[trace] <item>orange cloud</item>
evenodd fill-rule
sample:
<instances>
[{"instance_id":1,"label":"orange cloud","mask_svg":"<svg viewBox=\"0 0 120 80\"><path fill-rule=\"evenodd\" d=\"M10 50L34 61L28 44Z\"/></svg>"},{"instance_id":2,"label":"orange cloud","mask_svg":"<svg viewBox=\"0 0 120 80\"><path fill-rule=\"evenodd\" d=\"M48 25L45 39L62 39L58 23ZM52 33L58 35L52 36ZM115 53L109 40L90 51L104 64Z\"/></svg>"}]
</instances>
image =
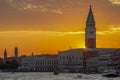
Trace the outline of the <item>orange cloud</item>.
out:
<instances>
[{"instance_id":1,"label":"orange cloud","mask_svg":"<svg viewBox=\"0 0 120 80\"><path fill-rule=\"evenodd\" d=\"M113 4L120 5L120 0L108 0Z\"/></svg>"}]
</instances>

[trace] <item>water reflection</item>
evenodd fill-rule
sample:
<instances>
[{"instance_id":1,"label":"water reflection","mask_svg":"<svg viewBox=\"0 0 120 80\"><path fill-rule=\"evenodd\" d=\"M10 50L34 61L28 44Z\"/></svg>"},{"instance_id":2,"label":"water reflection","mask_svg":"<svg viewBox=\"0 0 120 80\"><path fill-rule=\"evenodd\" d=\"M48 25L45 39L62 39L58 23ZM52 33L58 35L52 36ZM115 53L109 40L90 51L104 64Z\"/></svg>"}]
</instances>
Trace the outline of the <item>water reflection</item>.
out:
<instances>
[{"instance_id":1,"label":"water reflection","mask_svg":"<svg viewBox=\"0 0 120 80\"><path fill-rule=\"evenodd\" d=\"M58 75L53 75L53 73L48 73L38 72L32 73L34 72L26 73L20 73L22 72L18 73L13 73L7 72L9 73L6 72L2 73L1 71L0 76L0 80L120 80L120 77L112 78L107 78L103 77L99 74L88 74L90 75L75 73L61 73Z\"/></svg>"}]
</instances>

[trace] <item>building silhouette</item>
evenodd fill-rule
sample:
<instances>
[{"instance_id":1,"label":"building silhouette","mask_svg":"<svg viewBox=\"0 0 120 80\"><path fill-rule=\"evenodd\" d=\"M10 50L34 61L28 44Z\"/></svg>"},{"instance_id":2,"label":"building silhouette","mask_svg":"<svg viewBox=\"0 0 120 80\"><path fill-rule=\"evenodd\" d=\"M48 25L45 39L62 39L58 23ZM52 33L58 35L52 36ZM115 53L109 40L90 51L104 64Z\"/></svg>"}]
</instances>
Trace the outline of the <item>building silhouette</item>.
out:
<instances>
[{"instance_id":1,"label":"building silhouette","mask_svg":"<svg viewBox=\"0 0 120 80\"><path fill-rule=\"evenodd\" d=\"M5 48L4 53L4 61L8 60L7 59L7 52Z\"/></svg>"},{"instance_id":2,"label":"building silhouette","mask_svg":"<svg viewBox=\"0 0 120 80\"><path fill-rule=\"evenodd\" d=\"M96 48L96 33L95 20L93 15L91 5L90 8L88 16L86 23L85 34L85 47L88 48Z\"/></svg>"},{"instance_id":3,"label":"building silhouette","mask_svg":"<svg viewBox=\"0 0 120 80\"><path fill-rule=\"evenodd\" d=\"M16 46L14 52L15 58L18 58L18 48Z\"/></svg>"}]
</instances>

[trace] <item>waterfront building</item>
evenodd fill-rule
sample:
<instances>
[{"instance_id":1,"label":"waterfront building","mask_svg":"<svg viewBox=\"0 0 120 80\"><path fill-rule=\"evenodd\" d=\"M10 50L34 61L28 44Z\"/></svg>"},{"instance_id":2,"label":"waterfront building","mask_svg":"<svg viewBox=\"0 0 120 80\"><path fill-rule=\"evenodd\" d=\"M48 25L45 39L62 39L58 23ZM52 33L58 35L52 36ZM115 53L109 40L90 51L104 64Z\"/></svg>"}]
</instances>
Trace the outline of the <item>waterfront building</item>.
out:
<instances>
[{"instance_id":1,"label":"waterfront building","mask_svg":"<svg viewBox=\"0 0 120 80\"><path fill-rule=\"evenodd\" d=\"M60 71L69 70L75 72L79 72L83 70L83 49L69 49L71 50L61 51L58 53L58 67Z\"/></svg>"},{"instance_id":2,"label":"waterfront building","mask_svg":"<svg viewBox=\"0 0 120 80\"><path fill-rule=\"evenodd\" d=\"M24 71L36 71L49 72L53 71L58 68L58 64L57 55L38 55L34 56L31 56L21 57L20 61L21 59L21 63L19 69L19 70Z\"/></svg>"},{"instance_id":3,"label":"waterfront building","mask_svg":"<svg viewBox=\"0 0 120 80\"><path fill-rule=\"evenodd\" d=\"M98 66L99 63L98 58L98 56L96 57L92 57L86 60L86 69L85 70L89 73L97 73L98 71L99 64Z\"/></svg>"},{"instance_id":4,"label":"waterfront building","mask_svg":"<svg viewBox=\"0 0 120 80\"><path fill-rule=\"evenodd\" d=\"M103 72L109 65L111 65L118 71L120 71L120 49L113 49L113 51L109 51L105 53L100 55L98 59L98 64L99 62L98 66L99 64L98 68L99 72Z\"/></svg>"}]
</instances>

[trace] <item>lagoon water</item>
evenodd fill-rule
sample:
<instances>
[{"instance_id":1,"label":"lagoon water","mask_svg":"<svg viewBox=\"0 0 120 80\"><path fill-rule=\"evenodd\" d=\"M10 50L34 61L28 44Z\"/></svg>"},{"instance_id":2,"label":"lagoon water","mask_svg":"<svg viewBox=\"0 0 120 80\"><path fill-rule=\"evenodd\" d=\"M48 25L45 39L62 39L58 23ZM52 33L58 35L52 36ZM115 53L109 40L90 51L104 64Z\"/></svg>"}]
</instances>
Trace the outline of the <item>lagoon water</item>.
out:
<instances>
[{"instance_id":1,"label":"lagoon water","mask_svg":"<svg viewBox=\"0 0 120 80\"><path fill-rule=\"evenodd\" d=\"M53 73L43 72L23 72L25 73L19 72L12 73L10 72L0 72L0 80L120 80L120 77L112 78L106 78L101 76L101 74L87 74L73 73L61 73L58 75L53 75ZM82 77L81 78L77 76L81 75Z\"/></svg>"}]
</instances>

